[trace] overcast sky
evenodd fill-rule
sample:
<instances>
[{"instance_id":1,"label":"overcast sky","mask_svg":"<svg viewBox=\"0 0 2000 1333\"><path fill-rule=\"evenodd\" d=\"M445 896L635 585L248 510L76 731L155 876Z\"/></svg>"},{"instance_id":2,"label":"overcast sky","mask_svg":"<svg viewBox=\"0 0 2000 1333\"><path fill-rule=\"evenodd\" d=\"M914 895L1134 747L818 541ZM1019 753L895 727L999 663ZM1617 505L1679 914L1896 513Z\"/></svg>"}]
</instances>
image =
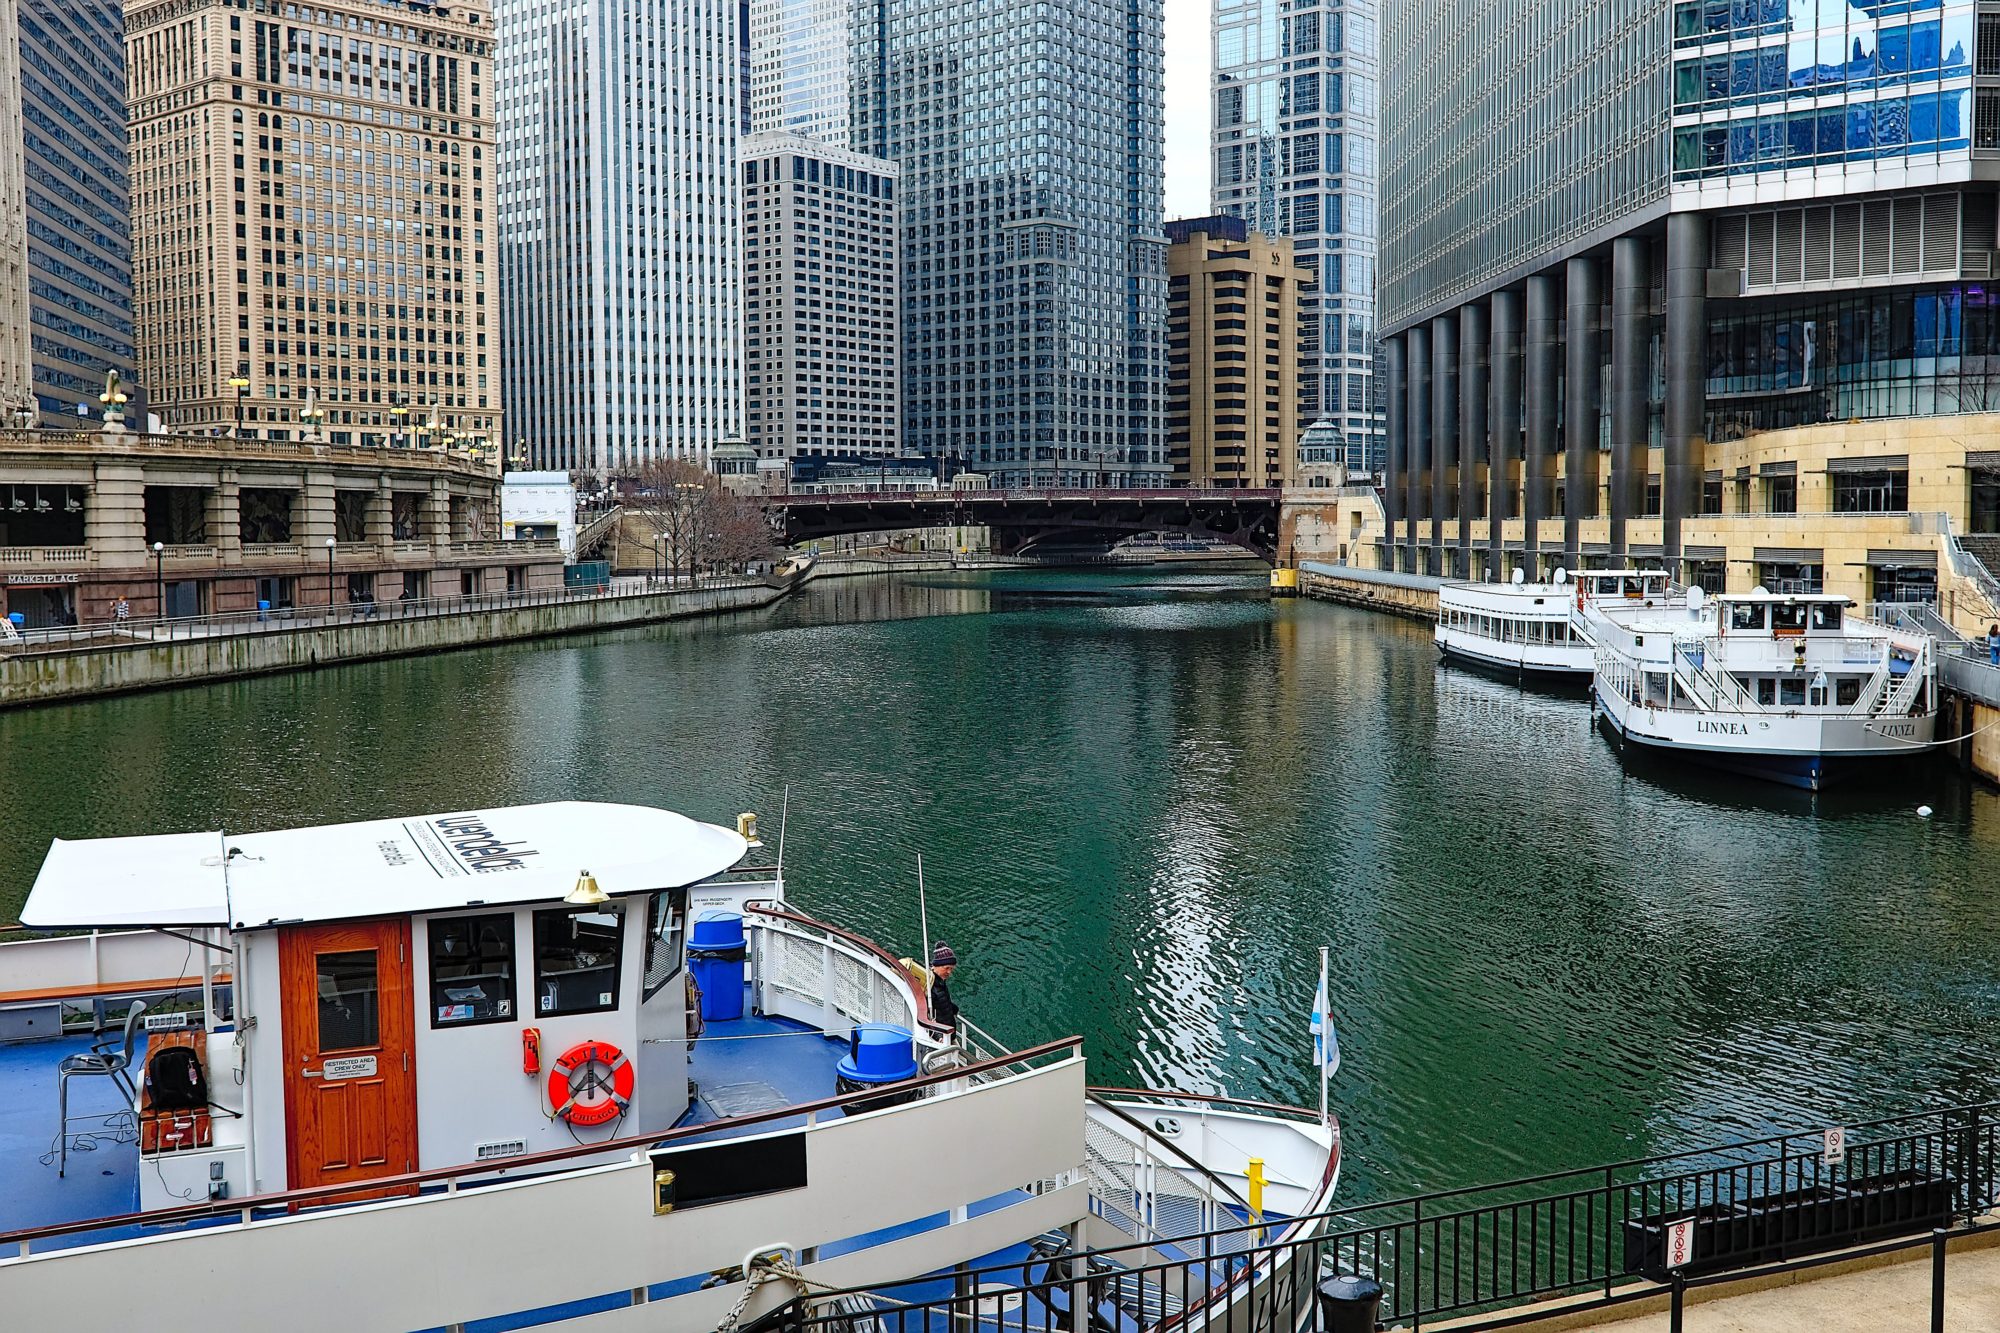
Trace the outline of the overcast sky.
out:
<instances>
[{"instance_id":1,"label":"overcast sky","mask_svg":"<svg viewBox=\"0 0 2000 1333\"><path fill-rule=\"evenodd\" d=\"M1165 215L1167 219L1202 216L1209 212L1208 152L1209 0L1165 0Z\"/></svg>"}]
</instances>

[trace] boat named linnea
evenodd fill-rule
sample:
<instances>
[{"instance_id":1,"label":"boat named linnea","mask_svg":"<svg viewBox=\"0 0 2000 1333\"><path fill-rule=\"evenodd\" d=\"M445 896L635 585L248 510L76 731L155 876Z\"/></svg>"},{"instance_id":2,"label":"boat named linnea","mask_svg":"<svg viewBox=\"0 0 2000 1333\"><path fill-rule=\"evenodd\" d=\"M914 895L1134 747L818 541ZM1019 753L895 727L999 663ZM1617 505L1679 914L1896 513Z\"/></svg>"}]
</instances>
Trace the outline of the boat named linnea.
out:
<instances>
[{"instance_id":1,"label":"boat named linnea","mask_svg":"<svg viewBox=\"0 0 2000 1333\"><path fill-rule=\"evenodd\" d=\"M1516 569L1511 583L1447 582L1439 588L1439 615L1434 637L1442 657L1511 676L1528 675L1586 680L1595 670L1595 647L1583 623L1583 610L1595 601L1668 605L1672 596L1666 572L1629 569L1580 571L1573 576L1558 568L1549 582L1527 583L1524 572Z\"/></svg>"},{"instance_id":2,"label":"boat named linnea","mask_svg":"<svg viewBox=\"0 0 2000 1333\"><path fill-rule=\"evenodd\" d=\"M1127 1328L1215 1328L1289 1300L1272 1329L1310 1320L1312 1245L1339 1175L1338 1125L1321 1113L1172 1093L1090 1091L1076 1038L1015 1051L931 1014L927 969L787 905L780 868L750 866L755 819L732 830L648 807L564 802L245 835L213 832L53 843L21 917L30 928L90 933L0 944L0 1143L48 1142L48 1154L0 1160L0 1294L9 1328L125 1329L163 1296L202 1328L316 1330L506 1327L738 1328L800 1299L867 1330L894 1302L952 1297L956 1270L982 1267L1032 1323L1066 1318L1070 1271L1087 1272L1097 1314ZM1165 1279L1133 1272L1131 1254L1204 1255Z\"/></svg>"},{"instance_id":3,"label":"boat named linnea","mask_svg":"<svg viewBox=\"0 0 2000 1333\"><path fill-rule=\"evenodd\" d=\"M1585 608L1585 625L1596 644L1594 690L1605 720L1626 741L1813 790L1887 760L1917 754L1933 740L1937 703L1935 655L1929 638L1854 616L1846 596L1820 593L1774 594L1760 588L1749 593L1706 596L1693 589L1679 606L1651 607L1604 601Z\"/></svg>"}]
</instances>

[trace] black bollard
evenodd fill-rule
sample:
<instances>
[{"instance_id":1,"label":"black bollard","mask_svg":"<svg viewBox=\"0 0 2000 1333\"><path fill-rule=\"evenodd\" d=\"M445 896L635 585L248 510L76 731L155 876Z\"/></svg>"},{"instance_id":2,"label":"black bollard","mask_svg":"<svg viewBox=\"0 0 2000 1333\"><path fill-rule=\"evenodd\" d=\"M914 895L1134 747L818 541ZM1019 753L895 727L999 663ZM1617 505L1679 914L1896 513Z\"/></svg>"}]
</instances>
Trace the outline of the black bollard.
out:
<instances>
[{"instance_id":1,"label":"black bollard","mask_svg":"<svg viewBox=\"0 0 2000 1333\"><path fill-rule=\"evenodd\" d=\"M1379 1308L1383 1297L1383 1286L1371 1277L1355 1274L1337 1274L1320 1281L1317 1294L1320 1316L1319 1333L1375 1333Z\"/></svg>"}]
</instances>

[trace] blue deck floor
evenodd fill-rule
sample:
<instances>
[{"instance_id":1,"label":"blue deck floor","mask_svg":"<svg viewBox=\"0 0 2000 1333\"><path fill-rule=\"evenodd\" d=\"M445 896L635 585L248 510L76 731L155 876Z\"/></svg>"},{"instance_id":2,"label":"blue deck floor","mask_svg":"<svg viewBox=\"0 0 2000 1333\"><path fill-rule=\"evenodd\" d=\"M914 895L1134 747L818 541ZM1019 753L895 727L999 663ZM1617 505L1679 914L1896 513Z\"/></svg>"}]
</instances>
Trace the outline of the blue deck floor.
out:
<instances>
[{"instance_id":1,"label":"blue deck floor","mask_svg":"<svg viewBox=\"0 0 2000 1333\"><path fill-rule=\"evenodd\" d=\"M747 1009L742 1019L709 1022L702 1037L693 1046L689 1072L699 1091L681 1124L695 1126L750 1113L827 1099L837 1094L837 1065L847 1052L847 1043L828 1039L816 1030L792 1021L751 1015ZM741 1132L763 1132L801 1123L804 1117L791 1117L747 1128Z\"/></svg>"},{"instance_id":2,"label":"blue deck floor","mask_svg":"<svg viewBox=\"0 0 2000 1333\"><path fill-rule=\"evenodd\" d=\"M116 1081L106 1077L75 1077L70 1082L70 1149L67 1175L59 1179L56 1156L58 1118L57 1069L62 1058L91 1050L87 1036L0 1045L0 1232L131 1213L138 1210L138 1150L130 1110ZM133 1063L143 1067L143 1038Z\"/></svg>"}]
</instances>

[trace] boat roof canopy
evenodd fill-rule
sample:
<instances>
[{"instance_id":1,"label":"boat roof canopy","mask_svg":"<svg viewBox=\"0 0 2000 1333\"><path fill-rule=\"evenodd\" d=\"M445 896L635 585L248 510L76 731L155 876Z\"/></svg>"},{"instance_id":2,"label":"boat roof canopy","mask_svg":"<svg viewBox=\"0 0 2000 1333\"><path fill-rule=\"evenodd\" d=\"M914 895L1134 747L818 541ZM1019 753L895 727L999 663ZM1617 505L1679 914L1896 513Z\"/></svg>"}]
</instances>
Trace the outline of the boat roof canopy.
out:
<instances>
[{"instance_id":1,"label":"boat roof canopy","mask_svg":"<svg viewBox=\"0 0 2000 1333\"><path fill-rule=\"evenodd\" d=\"M80 929L229 926L238 929L453 910L466 907L562 901L587 869L607 894L616 896L684 886L726 871L743 858L749 844L735 831L651 807L594 802L562 802L235 835L220 831L53 842L20 917L23 925L40 929Z\"/></svg>"}]
</instances>

